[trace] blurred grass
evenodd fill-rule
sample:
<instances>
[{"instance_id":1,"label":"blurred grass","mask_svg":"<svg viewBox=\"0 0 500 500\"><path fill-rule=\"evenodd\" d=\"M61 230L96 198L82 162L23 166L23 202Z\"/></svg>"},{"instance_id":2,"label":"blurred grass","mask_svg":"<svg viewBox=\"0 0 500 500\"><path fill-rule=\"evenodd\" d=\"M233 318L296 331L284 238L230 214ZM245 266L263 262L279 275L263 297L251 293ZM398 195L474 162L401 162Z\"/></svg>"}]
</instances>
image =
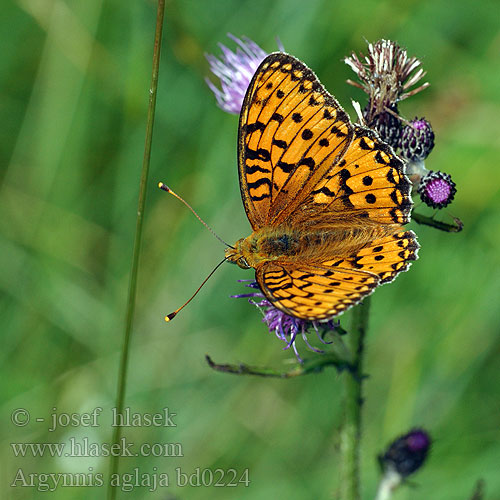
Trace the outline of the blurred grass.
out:
<instances>
[{"instance_id":1,"label":"blurred grass","mask_svg":"<svg viewBox=\"0 0 500 500\"><path fill-rule=\"evenodd\" d=\"M150 494L139 487L128 497L231 498L330 498L337 488L341 384L333 371L288 381L232 377L212 372L203 361L206 352L219 362L230 361L277 365L291 356L260 322L258 313L244 301L229 300L228 295L242 292L235 280L252 276L233 266L225 266L172 324L166 326L162 317L185 300L221 257L222 248L181 205L154 188L161 179L186 198L225 240L236 240L250 231L239 196L236 166L237 119L218 110L203 80L209 71L203 52L216 52L227 31L251 37L267 50L275 50L278 35L287 50L306 62L349 111L351 97L361 100L363 95L344 83L351 75L341 59L353 50L365 50L365 39L392 38L423 59L431 88L400 106L406 117L426 116L435 128L437 143L427 167L451 173L459 189L449 213L463 218L465 231L451 235L416 226L421 248L419 261L403 277L374 294L366 366L369 375L364 413L363 498L372 498L378 476L374 458L392 438L418 424L428 428L437 441L428 464L416 478L420 488L399 491L397 499L466 499L478 477L487 480L487 499L500 498L499 308L500 286L499 120L500 33L497 1L381 1L216 1L187 0L168 3L138 298L137 320L133 336L127 403L134 411L155 412L166 406L178 414L176 428L143 427L124 430L131 442L181 442L184 458L123 458L122 470L167 471L173 481L175 468L250 468L250 488L167 488ZM2 132L0 136L0 219L2 349L0 353L2 498L38 498L33 488L9 488L18 467L28 472L106 472L107 458L14 458L9 442L59 442L76 435L103 442L110 441L109 413L114 401L143 145L155 14L154 1L122 2L115 0L21 0L4 4L0 77ZM34 417L47 417L55 406L60 412L88 412L98 405L105 409L100 428L67 428L50 434L45 423L16 428L9 422L12 409L26 407ZM53 498L103 498L104 489L58 488Z\"/></svg>"}]
</instances>

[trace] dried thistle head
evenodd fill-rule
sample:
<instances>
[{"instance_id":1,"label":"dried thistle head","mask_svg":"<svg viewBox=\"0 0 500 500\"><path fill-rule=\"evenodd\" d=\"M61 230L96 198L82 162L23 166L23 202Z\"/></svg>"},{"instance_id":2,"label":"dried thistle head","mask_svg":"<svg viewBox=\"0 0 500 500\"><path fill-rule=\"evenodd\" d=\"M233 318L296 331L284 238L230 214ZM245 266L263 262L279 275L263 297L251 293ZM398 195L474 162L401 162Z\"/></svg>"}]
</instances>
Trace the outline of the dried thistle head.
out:
<instances>
[{"instance_id":1,"label":"dried thistle head","mask_svg":"<svg viewBox=\"0 0 500 500\"><path fill-rule=\"evenodd\" d=\"M392 41L383 39L373 43L368 43L368 54L359 58L354 52L343 60L349 65L358 76L360 83L348 80L350 84L363 90L369 95L369 104L365 112L365 119L370 127L376 116L396 107L397 103L419 92L429 86L427 82L414 89L409 89L425 76L426 72L422 69L420 60L415 57L409 57L407 51Z\"/></svg>"}]
</instances>

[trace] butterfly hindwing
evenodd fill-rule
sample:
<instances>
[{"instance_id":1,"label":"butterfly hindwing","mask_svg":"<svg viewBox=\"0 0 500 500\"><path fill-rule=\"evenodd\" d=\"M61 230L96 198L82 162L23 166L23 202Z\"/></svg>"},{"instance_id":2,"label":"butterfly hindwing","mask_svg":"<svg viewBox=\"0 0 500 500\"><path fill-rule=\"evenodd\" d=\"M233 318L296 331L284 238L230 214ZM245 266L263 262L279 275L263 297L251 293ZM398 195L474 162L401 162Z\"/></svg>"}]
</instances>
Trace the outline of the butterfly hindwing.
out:
<instances>
[{"instance_id":1,"label":"butterfly hindwing","mask_svg":"<svg viewBox=\"0 0 500 500\"><path fill-rule=\"evenodd\" d=\"M256 269L256 279L264 293L274 306L289 314L304 319L316 320L327 319L340 314L372 292L375 287L393 280L399 273L407 270L411 261L416 260L419 247L415 235L412 231L399 231L373 240L351 256L336 255L313 264L278 261L267 262Z\"/></svg>"},{"instance_id":2,"label":"butterfly hindwing","mask_svg":"<svg viewBox=\"0 0 500 500\"><path fill-rule=\"evenodd\" d=\"M326 320L341 313L358 302L372 291L379 284L379 278L374 274L352 268L348 269L327 267L317 265L297 264L289 262L269 262L257 268L256 273L257 282L266 296L275 307L290 315L307 320Z\"/></svg>"},{"instance_id":3,"label":"butterfly hindwing","mask_svg":"<svg viewBox=\"0 0 500 500\"><path fill-rule=\"evenodd\" d=\"M408 270L411 261L417 260L419 246L416 240L416 234L412 231L406 231L402 230L389 235L385 237L376 239L371 242L358 251L356 255L347 260L357 269L377 274L380 280L380 285L394 280L398 273Z\"/></svg>"}]
</instances>

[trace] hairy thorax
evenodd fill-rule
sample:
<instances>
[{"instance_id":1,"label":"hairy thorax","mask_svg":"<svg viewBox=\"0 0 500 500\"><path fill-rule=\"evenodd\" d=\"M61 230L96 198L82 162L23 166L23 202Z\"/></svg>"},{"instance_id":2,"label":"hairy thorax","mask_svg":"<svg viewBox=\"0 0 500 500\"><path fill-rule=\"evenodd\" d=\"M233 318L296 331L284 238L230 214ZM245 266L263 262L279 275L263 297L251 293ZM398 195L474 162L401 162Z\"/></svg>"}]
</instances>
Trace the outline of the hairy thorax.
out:
<instances>
[{"instance_id":1,"label":"hairy thorax","mask_svg":"<svg viewBox=\"0 0 500 500\"><path fill-rule=\"evenodd\" d=\"M320 262L337 256L346 257L355 254L362 248L374 239L395 231L395 227L375 225L369 225L356 227L352 225L343 227L313 228L300 229L263 227L248 236L237 241L233 248L227 248L225 252L227 260L236 264L242 268L255 268L262 263L275 260L301 262Z\"/></svg>"}]
</instances>

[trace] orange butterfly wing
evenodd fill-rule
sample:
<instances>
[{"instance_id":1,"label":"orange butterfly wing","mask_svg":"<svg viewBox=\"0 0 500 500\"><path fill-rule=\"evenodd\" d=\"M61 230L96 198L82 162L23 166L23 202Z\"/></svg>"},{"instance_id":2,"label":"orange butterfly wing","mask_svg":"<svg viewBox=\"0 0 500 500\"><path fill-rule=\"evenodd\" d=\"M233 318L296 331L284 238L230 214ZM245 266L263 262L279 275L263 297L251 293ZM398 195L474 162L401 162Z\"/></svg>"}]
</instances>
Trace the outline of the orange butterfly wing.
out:
<instances>
[{"instance_id":1,"label":"orange butterfly wing","mask_svg":"<svg viewBox=\"0 0 500 500\"><path fill-rule=\"evenodd\" d=\"M404 224L409 222L412 204L411 195L411 185L404 173L404 164L393 152L390 146L380 140L372 130L355 124L354 129L354 138L339 163L320 179L318 183L310 188L304 205L314 205L315 211L323 213L323 217L328 217L327 213L342 211L361 218L365 217L383 224Z\"/></svg>"},{"instance_id":2,"label":"orange butterfly wing","mask_svg":"<svg viewBox=\"0 0 500 500\"><path fill-rule=\"evenodd\" d=\"M274 223L277 217L282 217L285 211L293 210L299 199L292 205L293 200L301 195L305 185L313 179L318 179L331 168L345 152L353 137L353 130L348 117L338 103L323 87L312 71L294 57L281 53L276 53L267 57L256 72L249 86L242 108L239 125L239 170L241 193L249 221L254 229Z\"/></svg>"}]
</instances>

